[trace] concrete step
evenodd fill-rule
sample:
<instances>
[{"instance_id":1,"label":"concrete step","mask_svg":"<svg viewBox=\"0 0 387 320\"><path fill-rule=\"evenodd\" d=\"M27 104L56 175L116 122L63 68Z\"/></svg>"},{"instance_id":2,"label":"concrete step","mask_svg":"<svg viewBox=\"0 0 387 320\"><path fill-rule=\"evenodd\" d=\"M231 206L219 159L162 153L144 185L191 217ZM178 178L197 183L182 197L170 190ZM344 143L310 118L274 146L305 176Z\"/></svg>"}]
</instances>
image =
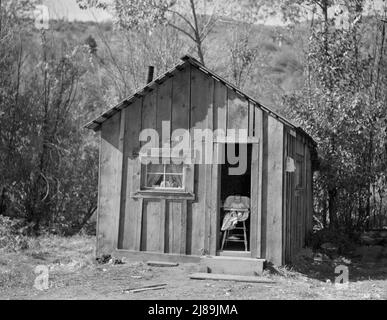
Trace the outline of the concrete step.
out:
<instances>
[{"instance_id":1,"label":"concrete step","mask_svg":"<svg viewBox=\"0 0 387 320\"><path fill-rule=\"evenodd\" d=\"M203 272L219 274L241 275L244 276L254 276L261 275L263 271L265 259L248 258L242 257L220 256L205 256L201 258L201 269Z\"/></svg>"}]
</instances>

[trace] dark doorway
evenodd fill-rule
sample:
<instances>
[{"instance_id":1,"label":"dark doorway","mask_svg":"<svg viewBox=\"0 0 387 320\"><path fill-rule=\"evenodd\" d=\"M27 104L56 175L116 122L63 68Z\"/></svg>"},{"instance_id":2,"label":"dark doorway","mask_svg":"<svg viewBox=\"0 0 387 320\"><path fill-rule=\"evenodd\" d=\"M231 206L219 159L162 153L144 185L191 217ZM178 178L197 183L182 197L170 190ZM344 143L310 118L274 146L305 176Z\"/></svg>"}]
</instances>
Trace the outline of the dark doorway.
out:
<instances>
[{"instance_id":1,"label":"dark doorway","mask_svg":"<svg viewBox=\"0 0 387 320\"><path fill-rule=\"evenodd\" d=\"M250 212L248 218L243 223L239 221L234 230L228 230L226 241L223 238L226 232L221 230L225 217L228 212L224 205L226 200L229 196L244 197L248 197L250 200L251 182L251 164L252 146L251 144L227 143L223 147L225 158L224 164L221 165L221 179L220 183L221 187L220 220L219 229L219 243L218 250L229 251L250 251ZM240 158L238 163L233 163L233 158L228 157L229 153L234 154L236 159ZM246 169L239 172L233 171L231 170L239 167L246 168ZM245 166L239 166L244 160ZM223 244L223 250L222 249L222 242Z\"/></svg>"}]
</instances>

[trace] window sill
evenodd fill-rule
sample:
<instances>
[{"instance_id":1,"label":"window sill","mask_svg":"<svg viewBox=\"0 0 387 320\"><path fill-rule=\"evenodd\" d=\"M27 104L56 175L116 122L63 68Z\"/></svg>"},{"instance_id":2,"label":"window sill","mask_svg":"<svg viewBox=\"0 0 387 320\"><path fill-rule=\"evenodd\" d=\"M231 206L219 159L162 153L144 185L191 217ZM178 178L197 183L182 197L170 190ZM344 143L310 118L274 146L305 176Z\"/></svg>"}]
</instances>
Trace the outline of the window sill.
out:
<instances>
[{"instance_id":1,"label":"window sill","mask_svg":"<svg viewBox=\"0 0 387 320\"><path fill-rule=\"evenodd\" d=\"M133 198L163 199L182 200L195 200L195 195L191 193L184 191L159 190L139 190L135 192L133 192L129 195Z\"/></svg>"}]
</instances>

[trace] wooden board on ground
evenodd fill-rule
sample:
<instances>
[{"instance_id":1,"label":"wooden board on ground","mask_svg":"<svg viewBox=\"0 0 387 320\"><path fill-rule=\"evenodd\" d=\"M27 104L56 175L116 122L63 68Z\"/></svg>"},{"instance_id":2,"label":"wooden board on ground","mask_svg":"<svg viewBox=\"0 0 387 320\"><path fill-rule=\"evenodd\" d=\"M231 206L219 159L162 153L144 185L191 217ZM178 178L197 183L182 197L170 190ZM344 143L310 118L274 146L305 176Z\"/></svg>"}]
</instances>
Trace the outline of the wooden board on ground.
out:
<instances>
[{"instance_id":1,"label":"wooden board on ground","mask_svg":"<svg viewBox=\"0 0 387 320\"><path fill-rule=\"evenodd\" d=\"M167 284L155 284L157 285L152 285L136 288L128 289L124 290L124 293L135 293L152 290L156 290L165 289L165 288Z\"/></svg>"},{"instance_id":2,"label":"wooden board on ground","mask_svg":"<svg viewBox=\"0 0 387 320\"><path fill-rule=\"evenodd\" d=\"M242 282L263 283L276 283L273 281L265 279L255 276L249 276L231 275L223 274L201 273L195 273L190 275L189 276L190 279L199 280L216 280L231 281Z\"/></svg>"},{"instance_id":3,"label":"wooden board on ground","mask_svg":"<svg viewBox=\"0 0 387 320\"><path fill-rule=\"evenodd\" d=\"M172 262L156 261L149 261L148 260L147 265L151 266L162 267L174 267L180 265L177 263Z\"/></svg>"}]
</instances>

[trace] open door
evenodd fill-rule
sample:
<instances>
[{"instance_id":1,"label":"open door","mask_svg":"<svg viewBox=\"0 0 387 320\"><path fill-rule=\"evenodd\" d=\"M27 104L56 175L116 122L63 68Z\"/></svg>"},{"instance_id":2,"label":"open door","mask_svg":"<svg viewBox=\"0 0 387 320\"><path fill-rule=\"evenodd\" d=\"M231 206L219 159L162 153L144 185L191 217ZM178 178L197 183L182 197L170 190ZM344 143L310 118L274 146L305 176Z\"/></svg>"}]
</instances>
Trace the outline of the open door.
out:
<instances>
[{"instance_id":1,"label":"open door","mask_svg":"<svg viewBox=\"0 0 387 320\"><path fill-rule=\"evenodd\" d=\"M221 145L222 151L225 155L224 159L224 163L219 165L219 186L220 190L219 201L219 219L217 228L218 238L217 255L238 256L251 257L251 243L256 241L251 237L255 237L255 228L252 228L251 221L257 220L251 216L257 213L252 211L252 203L255 203L256 199L252 200L252 164L255 158L253 155L253 144L249 143L226 143ZM247 219L243 212L244 208L245 199L248 199L248 206L249 210ZM230 201L235 207L230 209Z\"/></svg>"}]
</instances>

